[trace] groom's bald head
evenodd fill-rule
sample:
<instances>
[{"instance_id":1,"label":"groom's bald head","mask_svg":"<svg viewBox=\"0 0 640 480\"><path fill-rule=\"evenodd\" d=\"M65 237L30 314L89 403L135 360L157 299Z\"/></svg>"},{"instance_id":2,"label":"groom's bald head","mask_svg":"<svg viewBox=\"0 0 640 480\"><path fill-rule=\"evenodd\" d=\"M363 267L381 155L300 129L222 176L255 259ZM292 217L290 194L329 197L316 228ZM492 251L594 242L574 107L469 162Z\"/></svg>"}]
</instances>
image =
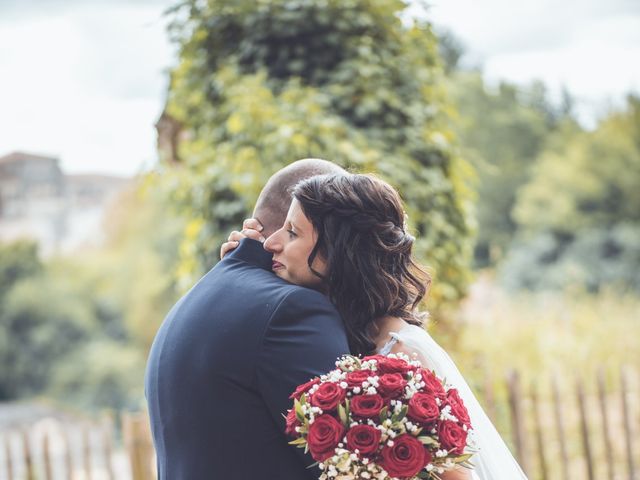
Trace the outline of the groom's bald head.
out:
<instances>
[{"instance_id":1,"label":"groom's bald head","mask_svg":"<svg viewBox=\"0 0 640 480\"><path fill-rule=\"evenodd\" d=\"M253 216L261 222L264 228L262 233L266 237L281 227L286 217L291 201L291 189L299 182L312 176L326 174L345 173L344 169L326 160L309 158L295 161L277 172L270 178L262 190L256 203Z\"/></svg>"}]
</instances>

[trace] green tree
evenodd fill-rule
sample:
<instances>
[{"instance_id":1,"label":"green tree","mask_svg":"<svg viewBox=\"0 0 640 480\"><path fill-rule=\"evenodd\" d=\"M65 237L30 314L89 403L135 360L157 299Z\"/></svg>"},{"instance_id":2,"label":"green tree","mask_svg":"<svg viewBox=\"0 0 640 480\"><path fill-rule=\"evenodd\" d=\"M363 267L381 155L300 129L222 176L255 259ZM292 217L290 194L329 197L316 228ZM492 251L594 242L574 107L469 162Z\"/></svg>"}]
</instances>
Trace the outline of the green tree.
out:
<instances>
[{"instance_id":1,"label":"green tree","mask_svg":"<svg viewBox=\"0 0 640 480\"><path fill-rule=\"evenodd\" d=\"M10 399L42 392L48 385L49 379L58 361L90 336L90 332L97 330L90 300L82 295L71 283L62 278L42 274L24 279L13 286L5 295L0 316L0 398Z\"/></svg>"},{"instance_id":2,"label":"green tree","mask_svg":"<svg viewBox=\"0 0 640 480\"><path fill-rule=\"evenodd\" d=\"M43 267L39 257L37 244L29 241L19 241L11 243L5 244L0 244L0 310L3 295L7 293L13 285L24 278L36 275L41 272Z\"/></svg>"},{"instance_id":3,"label":"green tree","mask_svg":"<svg viewBox=\"0 0 640 480\"><path fill-rule=\"evenodd\" d=\"M640 99L630 96L625 110L612 113L602 120L594 132L580 131L570 125L558 132L538 161L531 181L520 193L518 204L514 212L515 218L524 229L530 231L548 230L561 235L572 236L583 228L601 227L608 228L621 222L640 222L640 114Z\"/></svg>"},{"instance_id":4,"label":"green tree","mask_svg":"<svg viewBox=\"0 0 640 480\"><path fill-rule=\"evenodd\" d=\"M456 124L464 155L471 161L477 172L477 188L476 217L478 224L478 234L474 254L476 266L482 267L496 264L508 250L519 227L511 216L518 191L530 178L531 168L555 125L549 120L553 112L546 99L544 89L538 84L523 89L502 81L497 88L488 88L479 71L454 71L448 80L451 96L459 113Z\"/></svg>"},{"instance_id":5,"label":"green tree","mask_svg":"<svg viewBox=\"0 0 640 480\"><path fill-rule=\"evenodd\" d=\"M565 125L554 134L536 164L531 180L519 193L514 215L520 229L520 244L504 267L504 274L514 286L535 288L548 287L560 287L569 283L577 283L594 290L605 284L616 283L640 289L640 189L640 99L630 96L624 109L610 114L602 120L593 132L583 131L570 124ZM526 249L530 250L527 260L523 257Z\"/></svg>"},{"instance_id":6,"label":"green tree","mask_svg":"<svg viewBox=\"0 0 640 480\"><path fill-rule=\"evenodd\" d=\"M442 66L437 51L437 42L429 24L420 20L403 24L399 17L406 3L394 0L275 0L266 2L219 0L183 2L177 10L171 31L179 47L180 61L171 73L167 112L186 127L178 150L183 164L163 175L173 198L179 203L190 220L182 243L180 275L187 285L215 263L219 246L225 235L249 214L261 187L273 172L294 160L305 157L323 157L354 170L376 171L400 190L405 201L411 225L418 239L416 249L419 258L436 273L432 297L437 304L457 301L464 292L467 279L471 237L468 221L470 167L458 156L445 120L450 110L441 87Z\"/></svg>"}]
</instances>

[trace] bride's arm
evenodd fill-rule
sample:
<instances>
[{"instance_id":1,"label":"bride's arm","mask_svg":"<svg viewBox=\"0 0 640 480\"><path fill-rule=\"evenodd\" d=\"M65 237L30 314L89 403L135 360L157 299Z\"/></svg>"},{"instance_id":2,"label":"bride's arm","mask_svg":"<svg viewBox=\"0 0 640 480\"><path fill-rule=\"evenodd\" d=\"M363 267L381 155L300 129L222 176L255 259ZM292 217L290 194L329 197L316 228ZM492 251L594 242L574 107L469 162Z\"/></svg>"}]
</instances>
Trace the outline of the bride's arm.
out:
<instances>
[{"instance_id":1,"label":"bride's arm","mask_svg":"<svg viewBox=\"0 0 640 480\"><path fill-rule=\"evenodd\" d=\"M407 346L401 342L397 342L390 351L393 353L403 353L413 360L419 361L426 369L432 369L432 368L422 354L418 351ZM470 470L463 467L458 467L457 469L443 473L439 476L443 480L472 480L473 478Z\"/></svg>"}]
</instances>

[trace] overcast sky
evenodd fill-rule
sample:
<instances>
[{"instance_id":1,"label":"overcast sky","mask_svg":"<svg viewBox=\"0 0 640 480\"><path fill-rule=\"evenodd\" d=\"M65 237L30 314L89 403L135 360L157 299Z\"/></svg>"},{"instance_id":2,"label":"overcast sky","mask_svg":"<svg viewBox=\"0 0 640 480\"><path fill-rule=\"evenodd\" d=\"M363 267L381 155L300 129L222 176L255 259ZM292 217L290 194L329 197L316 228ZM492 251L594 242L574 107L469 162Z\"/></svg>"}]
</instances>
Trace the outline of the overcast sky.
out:
<instances>
[{"instance_id":1,"label":"overcast sky","mask_svg":"<svg viewBox=\"0 0 640 480\"><path fill-rule=\"evenodd\" d=\"M174 0L0 0L0 155L16 150L58 156L66 172L98 172L131 175L153 165L156 160L154 123L162 110L167 82L166 70L174 63L174 54L165 34L166 19L161 14ZM578 99L581 113L587 122L603 113L610 104L619 103L628 91L640 92L640 0L519 0L431 0L428 15L438 25L450 29L465 43L468 51L465 63L482 66L488 81L504 79L523 84L540 78L555 92L565 85Z\"/></svg>"}]
</instances>

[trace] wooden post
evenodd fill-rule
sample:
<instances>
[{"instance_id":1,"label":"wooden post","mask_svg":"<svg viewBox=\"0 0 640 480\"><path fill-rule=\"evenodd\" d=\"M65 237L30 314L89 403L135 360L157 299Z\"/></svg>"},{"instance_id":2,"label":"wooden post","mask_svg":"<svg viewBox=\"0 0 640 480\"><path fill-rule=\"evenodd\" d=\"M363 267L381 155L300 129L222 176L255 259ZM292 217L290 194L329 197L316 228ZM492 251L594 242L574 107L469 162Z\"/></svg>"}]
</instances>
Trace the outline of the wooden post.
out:
<instances>
[{"instance_id":1,"label":"wooden post","mask_svg":"<svg viewBox=\"0 0 640 480\"><path fill-rule=\"evenodd\" d=\"M635 468L633 456L633 448L632 439L631 422L632 422L629 408L627 395L628 393L628 384L626 374L623 366L620 373L621 377L621 395L625 438L626 453L628 470L628 476L629 480L635 480Z\"/></svg>"},{"instance_id":2,"label":"wooden post","mask_svg":"<svg viewBox=\"0 0 640 480\"><path fill-rule=\"evenodd\" d=\"M593 459L589 436L585 396L582 381L578 379L577 384L577 395L579 407L581 431L582 442L586 465L588 478L590 480L595 480L595 477L593 467Z\"/></svg>"},{"instance_id":3,"label":"wooden post","mask_svg":"<svg viewBox=\"0 0 640 480\"><path fill-rule=\"evenodd\" d=\"M8 480L14 480L13 464L11 444L9 434L5 432L4 438L4 442L6 462L6 471Z\"/></svg>"},{"instance_id":4,"label":"wooden post","mask_svg":"<svg viewBox=\"0 0 640 480\"><path fill-rule=\"evenodd\" d=\"M484 379L484 403L485 411L494 424L496 420L495 398L493 383L493 377L487 369Z\"/></svg>"},{"instance_id":5,"label":"wooden post","mask_svg":"<svg viewBox=\"0 0 640 480\"><path fill-rule=\"evenodd\" d=\"M63 443L63 453L66 476L66 480L73 480L74 473L73 468L73 464L71 450L71 446L68 434L62 426L60 432L62 437Z\"/></svg>"},{"instance_id":6,"label":"wooden post","mask_svg":"<svg viewBox=\"0 0 640 480\"><path fill-rule=\"evenodd\" d=\"M103 446L105 466L108 480L115 480L113 465L113 418L111 414L107 414L104 419L102 431L103 437Z\"/></svg>"},{"instance_id":7,"label":"wooden post","mask_svg":"<svg viewBox=\"0 0 640 480\"><path fill-rule=\"evenodd\" d=\"M141 467L137 450L135 429L131 413L125 412L122 415L122 428L125 446L129 458L131 470L132 480L145 480L142 476Z\"/></svg>"},{"instance_id":8,"label":"wooden post","mask_svg":"<svg viewBox=\"0 0 640 480\"><path fill-rule=\"evenodd\" d=\"M549 478L545 447L545 442L543 438L543 428L539 409L538 394L535 382L531 385L531 395L535 426L535 434L538 453L539 469L539 475L542 480L546 480Z\"/></svg>"},{"instance_id":9,"label":"wooden post","mask_svg":"<svg viewBox=\"0 0 640 480\"><path fill-rule=\"evenodd\" d=\"M22 430L21 434L22 438L25 470L27 480L35 480L31 450L28 433L26 430Z\"/></svg>"},{"instance_id":10,"label":"wooden post","mask_svg":"<svg viewBox=\"0 0 640 480\"><path fill-rule=\"evenodd\" d=\"M556 431L559 443L561 460L560 464L563 480L570 480L568 464L568 455L566 445L566 439L560 397L558 382L556 376L554 375L551 380L552 393L553 397L554 414L556 427Z\"/></svg>"},{"instance_id":11,"label":"wooden post","mask_svg":"<svg viewBox=\"0 0 640 480\"><path fill-rule=\"evenodd\" d=\"M607 467L607 478L612 479L616 478L613 456L613 447L611 437L608 410L610 407L607 402L604 371L602 367L598 371L597 381L598 389L598 395L602 420L602 435L604 443L605 455Z\"/></svg>"},{"instance_id":12,"label":"wooden post","mask_svg":"<svg viewBox=\"0 0 640 480\"><path fill-rule=\"evenodd\" d=\"M143 472L145 480L156 479L156 474L154 474L155 466L155 462L153 462L154 454L154 449L152 440L148 416L145 412L141 412L137 415L138 429L138 433L141 444L141 457L143 468Z\"/></svg>"},{"instance_id":13,"label":"wooden post","mask_svg":"<svg viewBox=\"0 0 640 480\"><path fill-rule=\"evenodd\" d=\"M53 478L51 460L50 455L50 451L49 436L47 431L45 431L43 436L42 443L42 450L44 469L44 476L45 480L52 480Z\"/></svg>"},{"instance_id":14,"label":"wooden post","mask_svg":"<svg viewBox=\"0 0 640 480\"><path fill-rule=\"evenodd\" d=\"M90 433L90 426L86 424L82 426L82 445L83 463L85 474L85 480L91 480L92 476L91 465L91 456Z\"/></svg>"},{"instance_id":15,"label":"wooden post","mask_svg":"<svg viewBox=\"0 0 640 480\"><path fill-rule=\"evenodd\" d=\"M527 456L527 451L524 430L524 418L522 412L522 397L520 389L519 376L518 372L514 370L510 374L508 379L509 399L509 403L511 414L512 433L514 442L516 449L517 458L525 474L529 475L529 464Z\"/></svg>"}]
</instances>

